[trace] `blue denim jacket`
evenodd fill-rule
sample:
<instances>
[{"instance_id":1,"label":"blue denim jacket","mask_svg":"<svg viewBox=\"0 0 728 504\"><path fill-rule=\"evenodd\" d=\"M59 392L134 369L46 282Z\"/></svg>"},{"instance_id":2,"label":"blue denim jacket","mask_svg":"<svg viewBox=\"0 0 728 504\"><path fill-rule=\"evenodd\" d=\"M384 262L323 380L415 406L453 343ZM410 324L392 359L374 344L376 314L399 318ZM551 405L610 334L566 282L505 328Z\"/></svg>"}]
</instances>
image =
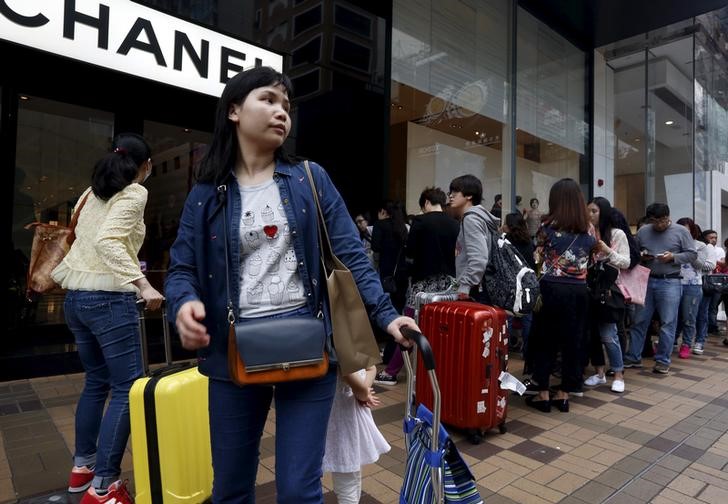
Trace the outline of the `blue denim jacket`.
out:
<instances>
[{"instance_id":1,"label":"blue denim jacket","mask_svg":"<svg viewBox=\"0 0 728 504\"><path fill-rule=\"evenodd\" d=\"M212 377L228 379L227 360L228 322L227 318L228 282L236 318L240 287L240 227L242 203L236 180L231 172L226 182L227 203L223 205L219 201L217 187L211 183L200 183L194 186L188 196L182 213L177 237L170 251L170 265L165 283L165 293L170 320L174 321L179 308L187 301L200 300L205 304L206 317L203 321L211 338L210 346L199 351L201 373ZM331 324L319 251L316 207L303 163L292 165L278 160L274 175L290 228L298 264L298 271L304 286L310 312L317 313L322 306L327 332L331 336ZM363 248L358 232L338 191L323 168L314 163L310 164L334 253L351 271L371 319L383 330L398 316ZM225 281L225 261L223 216L227 219L228 235L229 279Z\"/></svg>"}]
</instances>

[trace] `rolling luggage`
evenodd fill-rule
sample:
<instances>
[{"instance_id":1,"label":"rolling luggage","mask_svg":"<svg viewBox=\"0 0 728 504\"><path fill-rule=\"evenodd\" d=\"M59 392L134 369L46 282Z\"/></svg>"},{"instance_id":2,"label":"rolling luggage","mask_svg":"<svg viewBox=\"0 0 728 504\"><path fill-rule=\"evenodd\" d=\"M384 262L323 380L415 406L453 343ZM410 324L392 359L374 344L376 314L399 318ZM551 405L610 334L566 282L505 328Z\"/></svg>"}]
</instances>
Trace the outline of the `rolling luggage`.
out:
<instances>
[{"instance_id":1,"label":"rolling luggage","mask_svg":"<svg viewBox=\"0 0 728 504\"><path fill-rule=\"evenodd\" d=\"M427 338L418 332L408 329L403 329L404 336L415 343L422 356L423 365L427 372L434 397L434 407L431 411L420 403L414 416L411 412L417 397L413 395L415 376L409 357L405 351L404 362L407 373L407 396L410 400L405 401L405 416L404 427L407 456L400 499L400 504L439 504L444 503L483 504L472 474L440 421L440 391L435 370L435 361Z\"/></svg>"},{"instance_id":2,"label":"rolling luggage","mask_svg":"<svg viewBox=\"0 0 728 504\"><path fill-rule=\"evenodd\" d=\"M436 302L455 301L458 299L458 295L456 291L452 289L438 292L418 292L415 297L414 315L413 318L419 322L419 316L424 305Z\"/></svg>"},{"instance_id":3,"label":"rolling luggage","mask_svg":"<svg viewBox=\"0 0 728 504\"><path fill-rule=\"evenodd\" d=\"M164 306L162 307L162 320L166 361L167 365L149 374L144 310L140 309L140 327L143 357L146 377L136 380L130 391L131 443L137 504L148 504L201 503L211 498L213 477L210 444L208 405L208 379L199 373L195 364L188 362L172 363L169 329Z\"/></svg>"},{"instance_id":4,"label":"rolling luggage","mask_svg":"<svg viewBox=\"0 0 728 504\"><path fill-rule=\"evenodd\" d=\"M419 326L428 337L435 358L439 364L440 386L442 390L442 422L451 426L467 430L470 442L479 443L486 431L497 427L501 433L506 433L508 390L501 389L499 379L501 372L507 371L508 350L507 315L503 309L466 301L451 302L437 302L424 305L419 316ZM416 394L422 403L429 407L433 406L433 394L426 382L420 380L416 385ZM421 375L426 372L422 362L418 359L417 374Z\"/></svg>"}]
</instances>

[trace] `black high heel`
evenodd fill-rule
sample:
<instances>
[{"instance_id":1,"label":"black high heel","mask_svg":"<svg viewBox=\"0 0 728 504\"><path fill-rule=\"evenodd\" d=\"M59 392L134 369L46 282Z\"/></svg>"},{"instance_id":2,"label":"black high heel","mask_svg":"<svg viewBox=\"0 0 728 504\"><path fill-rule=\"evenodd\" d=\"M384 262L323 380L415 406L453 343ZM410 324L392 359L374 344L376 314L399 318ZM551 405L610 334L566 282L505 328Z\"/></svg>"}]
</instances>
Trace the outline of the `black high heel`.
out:
<instances>
[{"instance_id":1,"label":"black high heel","mask_svg":"<svg viewBox=\"0 0 728 504\"><path fill-rule=\"evenodd\" d=\"M547 413L551 412L551 400L535 400L535 396L529 396L525 398L525 402L528 406L536 409L542 412Z\"/></svg>"},{"instance_id":2,"label":"black high heel","mask_svg":"<svg viewBox=\"0 0 728 504\"><path fill-rule=\"evenodd\" d=\"M561 412L565 413L569 412L569 400L567 399L552 399L550 402Z\"/></svg>"}]
</instances>

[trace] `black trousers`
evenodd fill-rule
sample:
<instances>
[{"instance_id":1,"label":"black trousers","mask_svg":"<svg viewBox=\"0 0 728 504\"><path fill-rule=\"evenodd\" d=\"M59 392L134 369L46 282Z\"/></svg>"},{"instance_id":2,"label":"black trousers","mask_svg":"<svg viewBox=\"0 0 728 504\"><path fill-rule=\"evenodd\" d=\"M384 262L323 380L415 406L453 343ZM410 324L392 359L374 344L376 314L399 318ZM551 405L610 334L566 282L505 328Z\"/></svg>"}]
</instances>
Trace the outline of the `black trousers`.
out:
<instances>
[{"instance_id":1,"label":"black trousers","mask_svg":"<svg viewBox=\"0 0 728 504\"><path fill-rule=\"evenodd\" d=\"M588 345L587 327L589 300L586 284L566 283L542 280L540 286L543 304L541 310L535 314L529 345L534 367L533 379L538 383L539 390L548 390L550 376L552 372L557 353L561 353L561 365L562 383L557 387L565 392L573 392L581 390L582 376Z\"/></svg>"}]
</instances>

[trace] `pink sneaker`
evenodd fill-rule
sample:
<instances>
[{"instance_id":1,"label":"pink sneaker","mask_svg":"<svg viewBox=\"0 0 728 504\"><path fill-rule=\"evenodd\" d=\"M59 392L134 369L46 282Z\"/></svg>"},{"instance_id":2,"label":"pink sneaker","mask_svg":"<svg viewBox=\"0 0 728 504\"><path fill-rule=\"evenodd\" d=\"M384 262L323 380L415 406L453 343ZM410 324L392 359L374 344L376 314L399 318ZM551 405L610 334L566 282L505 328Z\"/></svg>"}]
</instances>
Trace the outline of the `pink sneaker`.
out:
<instances>
[{"instance_id":1,"label":"pink sneaker","mask_svg":"<svg viewBox=\"0 0 728 504\"><path fill-rule=\"evenodd\" d=\"M684 359L689 359L690 357L691 351L690 346L686 344L682 344L680 347L679 352L679 358Z\"/></svg>"},{"instance_id":2,"label":"pink sneaker","mask_svg":"<svg viewBox=\"0 0 728 504\"><path fill-rule=\"evenodd\" d=\"M68 493L80 493L86 491L91 484L94 477L94 470L85 466L81 467L73 466L69 479Z\"/></svg>"}]
</instances>

